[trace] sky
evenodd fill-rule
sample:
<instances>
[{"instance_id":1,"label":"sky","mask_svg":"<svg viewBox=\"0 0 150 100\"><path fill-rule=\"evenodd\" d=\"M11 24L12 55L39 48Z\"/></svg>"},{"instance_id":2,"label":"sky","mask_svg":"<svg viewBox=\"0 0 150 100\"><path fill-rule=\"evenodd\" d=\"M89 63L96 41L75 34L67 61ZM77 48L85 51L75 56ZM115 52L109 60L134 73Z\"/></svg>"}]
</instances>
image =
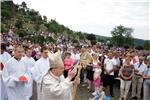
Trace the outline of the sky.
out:
<instances>
[{"instance_id":1,"label":"sky","mask_svg":"<svg viewBox=\"0 0 150 100\"><path fill-rule=\"evenodd\" d=\"M22 1L26 2L28 8L37 10L43 17L43 15L47 16L48 20L52 19L56 19L57 22L66 26L75 31L80 31L105 36L111 36L111 32L113 28L119 25L123 25L123 26L132 28L135 30L132 34L133 37L148 40L150 40L150 0L14 0L12 1L17 4L21 4Z\"/></svg>"}]
</instances>

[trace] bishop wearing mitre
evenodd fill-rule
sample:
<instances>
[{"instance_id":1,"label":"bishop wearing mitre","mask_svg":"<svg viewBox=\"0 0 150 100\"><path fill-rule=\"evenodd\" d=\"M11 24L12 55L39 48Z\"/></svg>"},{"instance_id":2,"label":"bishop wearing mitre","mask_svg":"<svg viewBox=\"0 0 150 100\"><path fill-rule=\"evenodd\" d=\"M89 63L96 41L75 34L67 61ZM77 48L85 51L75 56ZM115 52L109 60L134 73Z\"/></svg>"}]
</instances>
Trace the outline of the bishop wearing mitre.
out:
<instances>
[{"instance_id":1,"label":"bishop wearing mitre","mask_svg":"<svg viewBox=\"0 0 150 100\"><path fill-rule=\"evenodd\" d=\"M75 83L75 85L79 84L80 81L79 78L76 77L74 81L71 81L73 77L75 77L77 70L75 69L69 70L67 78L64 78L63 73L64 69L64 65L62 60L60 52L56 52L55 54L51 55L49 59L50 63L50 68L47 74L43 77L41 90L42 94L43 100L72 100L72 94L71 89L72 91L72 87Z\"/></svg>"}]
</instances>

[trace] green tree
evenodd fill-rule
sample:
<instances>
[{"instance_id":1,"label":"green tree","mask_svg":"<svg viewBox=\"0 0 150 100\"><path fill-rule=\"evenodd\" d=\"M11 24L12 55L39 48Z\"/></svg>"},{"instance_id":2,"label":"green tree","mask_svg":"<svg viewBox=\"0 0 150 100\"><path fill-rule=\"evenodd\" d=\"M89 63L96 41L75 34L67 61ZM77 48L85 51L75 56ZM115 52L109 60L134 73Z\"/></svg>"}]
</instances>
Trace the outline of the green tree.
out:
<instances>
[{"instance_id":1,"label":"green tree","mask_svg":"<svg viewBox=\"0 0 150 100\"><path fill-rule=\"evenodd\" d=\"M47 22L47 17L45 16L43 16L43 21L46 22Z\"/></svg>"},{"instance_id":2,"label":"green tree","mask_svg":"<svg viewBox=\"0 0 150 100\"><path fill-rule=\"evenodd\" d=\"M91 44L94 45L96 44L96 36L93 34L87 34L87 37L86 38L91 41Z\"/></svg>"},{"instance_id":3,"label":"green tree","mask_svg":"<svg viewBox=\"0 0 150 100\"><path fill-rule=\"evenodd\" d=\"M8 32L9 29L5 27L4 26L2 23L1 28L1 32L3 33L4 32Z\"/></svg>"},{"instance_id":4,"label":"green tree","mask_svg":"<svg viewBox=\"0 0 150 100\"><path fill-rule=\"evenodd\" d=\"M76 33L74 32L72 32L69 36L70 39L75 39L76 37Z\"/></svg>"},{"instance_id":5,"label":"green tree","mask_svg":"<svg viewBox=\"0 0 150 100\"><path fill-rule=\"evenodd\" d=\"M26 31L22 29L18 29L17 31L17 35L18 33L19 37L22 37L27 36L27 32Z\"/></svg>"},{"instance_id":6,"label":"green tree","mask_svg":"<svg viewBox=\"0 0 150 100\"><path fill-rule=\"evenodd\" d=\"M23 27L23 19L20 17L18 17L15 23L15 26L19 29Z\"/></svg>"},{"instance_id":7,"label":"green tree","mask_svg":"<svg viewBox=\"0 0 150 100\"><path fill-rule=\"evenodd\" d=\"M21 7L24 7L22 8L27 9L27 5L24 1L21 3Z\"/></svg>"},{"instance_id":8,"label":"green tree","mask_svg":"<svg viewBox=\"0 0 150 100\"><path fill-rule=\"evenodd\" d=\"M14 4L13 1L7 0L9 1L2 1L1 4L1 12L2 24L5 20L5 22L8 20L9 20L14 16L15 16L17 11L18 11L17 5ZM7 20L6 20L6 19L7 19Z\"/></svg>"},{"instance_id":9,"label":"green tree","mask_svg":"<svg viewBox=\"0 0 150 100\"><path fill-rule=\"evenodd\" d=\"M39 31L40 27L37 23L34 27L35 31Z\"/></svg>"},{"instance_id":10,"label":"green tree","mask_svg":"<svg viewBox=\"0 0 150 100\"><path fill-rule=\"evenodd\" d=\"M3 20L6 19L12 18L11 17L11 12L9 10L3 9L5 10L1 10L1 15Z\"/></svg>"},{"instance_id":11,"label":"green tree","mask_svg":"<svg viewBox=\"0 0 150 100\"><path fill-rule=\"evenodd\" d=\"M35 16L38 15L38 12L33 9L32 8L29 12L30 17L31 16Z\"/></svg>"},{"instance_id":12,"label":"green tree","mask_svg":"<svg viewBox=\"0 0 150 100\"><path fill-rule=\"evenodd\" d=\"M135 49L139 50L143 50L144 48L142 47L144 46L139 45L135 46Z\"/></svg>"},{"instance_id":13,"label":"green tree","mask_svg":"<svg viewBox=\"0 0 150 100\"><path fill-rule=\"evenodd\" d=\"M135 45L134 44L134 40L131 34L127 33L125 36L125 38L124 43L125 41L124 45L131 46Z\"/></svg>"},{"instance_id":14,"label":"green tree","mask_svg":"<svg viewBox=\"0 0 150 100\"><path fill-rule=\"evenodd\" d=\"M150 50L150 41L146 40L144 43L144 49L149 50Z\"/></svg>"},{"instance_id":15,"label":"green tree","mask_svg":"<svg viewBox=\"0 0 150 100\"><path fill-rule=\"evenodd\" d=\"M113 44L116 46L120 46L118 47L122 46L127 45L131 46L133 43L133 39L131 34L133 31L133 29L132 28L128 28L121 25L118 26L113 29L113 31L111 31L112 37L112 39L111 37Z\"/></svg>"},{"instance_id":16,"label":"green tree","mask_svg":"<svg viewBox=\"0 0 150 100\"><path fill-rule=\"evenodd\" d=\"M39 34L39 36L35 35L36 36L32 36L31 41L34 42L42 43L46 42L46 38L44 36L40 36Z\"/></svg>"},{"instance_id":17,"label":"green tree","mask_svg":"<svg viewBox=\"0 0 150 100\"><path fill-rule=\"evenodd\" d=\"M49 23L48 28L48 29L52 34L52 32L57 33L58 31L58 27L59 25L57 21L56 23L56 21L52 19Z\"/></svg>"}]
</instances>

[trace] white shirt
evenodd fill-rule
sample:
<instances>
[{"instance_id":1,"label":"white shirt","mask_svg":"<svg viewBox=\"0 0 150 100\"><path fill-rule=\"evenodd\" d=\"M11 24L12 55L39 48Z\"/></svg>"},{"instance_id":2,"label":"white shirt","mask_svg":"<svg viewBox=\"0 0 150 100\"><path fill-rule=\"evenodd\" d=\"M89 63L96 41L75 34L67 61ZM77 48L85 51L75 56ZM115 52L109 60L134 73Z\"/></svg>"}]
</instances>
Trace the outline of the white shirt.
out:
<instances>
[{"instance_id":1,"label":"white shirt","mask_svg":"<svg viewBox=\"0 0 150 100\"><path fill-rule=\"evenodd\" d=\"M94 78L100 78L100 77L102 70L99 68L95 68L94 71Z\"/></svg>"},{"instance_id":2,"label":"white shirt","mask_svg":"<svg viewBox=\"0 0 150 100\"><path fill-rule=\"evenodd\" d=\"M7 100L7 96L6 87L2 79L2 75L1 74L2 74L2 70L0 70L0 86L1 88L0 87L1 99L3 100ZM4 51L1 55L0 53L0 63L2 63L5 68L5 64L11 57L11 55L7 52ZM2 91L4 92L1 92Z\"/></svg>"},{"instance_id":3,"label":"white shirt","mask_svg":"<svg viewBox=\"0 0 150 100\"><path fill-rule=\"evenodd\" d=\"M40 59L36 61L33 69L32 68L32 72L33 78L36 82L41 84L43 76L47 73L50 67L49 68L50 64L49 66L49 60L50 59L41 57Z\"/></svg>"},{"instance_id":4,"label":"white shirt","mask_svg":"<svg viewBox=\"0 0 150 100\"><path fill-rule=\"evenodd\" d=\"M106 58L104 62L104 63L106 66L106 70L109 71L113 69L113 67L115 64L113 59ZM112 72L108 75L114 75L114 72Z\"/></svg>"},{"instance_id":5,"label":"white shirt","mask_svg":"<svg viewBox=\"0 0 150 100\"><path fill-rule=\"evenodd\" d=\"M71 52L71 58L74 59L75 59L75 54L72 50Z\"/></svg>"},{"instance_id":6,"label":"white shirt","mask_svg":"<svg viewBox=\"0 0 150 100\"><path fill-rule=\"evenodd\" d=\"M6 87L2 79L2 75L1 74L2 74L2 70L0 70L0 80L1 82L0 83L1 89L0 90L4 92L0 92L1 94L1 99L3 100L7 99L7 96ZM0 63L2 63L5 68L5 64L11 57L11 55L7 52L4 51L1 55L0 53Z\"/></svg>"},{"instance_id":7,"label":"white shirt","mask_svg":"<svg viewBox=\"0 0 150 100\"><path fill-rule=\"evenodd\" d=\"M150 68L146 68L144 72L144 75L150 76Z\"/></svg>"},{"instance_id":8,"label":"white shirt","mask_svg":"<svg viewBox=\"0 0 150 100\"><path fill-rule=\"evenodd\" d=\"M0 58L3 64L5 64L11 57L11 55L7 52L2 52L4 53L0 54Z\"/></svg>"},{"instance_id":9,"label":"white shirt","mask_svg":"<svg viewBox=\"0 0 150 100\"><path fill-rule=\"evenodd\" d=\"M35 61L32 57L24 56L26 57L21 58L24 60L25 64L29 69L30 70L34 67Z\"/></svg>"},{"instance_id":10,"label":"white shirt","mask_svg":"<svg viewBox=\"0 0 150 100\"><path fill-rule=\"evenodd\" d=\"M80 60L80 53L77 53L74 55L75 59L76 60Z\"/></svg>"},{"instance_id":11,"label":"white shirt","mask_svg":"<svg viewBox=\"0 0 150 100\"><path fill-rule=\"evenodd\" d=\"M90 53L90 55L95 54L95 53L91 48Z\"/></svg>"},{"instance_id":12,"label":"white shirt","mask_svg":"<svg viewBox=\"0 0 150 100\"><path fill-rule=\"evenodd\" d=\"M41 87L42 80L44 76L44 74L45 76L48 71L50 67L49 63L49 59L47 58L45 58L41 57L40 59L35 62L35 64L34 69L33 67L31 71L32 73L33 79L35 80L37 84L36 83L37 87L37 94L38 98L37 96L38 100L43 100L41 94L40 95Z\"/></svg>"},{"instance_id":13,"label":"white shirt","mask_svg":"<svg viewBox=\"0 0 150 100\"><path fill-rule=\"evenodd\" d=\"M113 57L115 58L113 58L114 62L115 65L120 65L120 60L117 56L117 58Z\"/></svg>"},{"instance_id":14,"label":"white shirt","mask_svg":"<svg viewBox=\"0 0 150 100\"><path fill-rule=\"evenodd\" d=\"M48 72L48 74L44 76L42 86L42 94L43 100L72 100L71 91L72 83L67 77L66 80L62 74L60 77L58 77L56 76L51 73L49 74Z\"/></svg>"},{"instance_id":15,"label":"white shirt","mask_svg":"<svg viewBox=\"0 0 150 100\"><path fill-rule=\"evenodd\" d=\"M134 68L139 71L138 74L140 74L143 75L144 72L146 70L147 66L144 64L144 62L140 65L140 63L138 62L134 64ZM140 65L140 66L139 65Z\"/></svg>"},{"instance_id":16,"label":"white shirt","mask_svg":"<svg viewBox=\"0 0 150 100\"><path fill-rule=\"evenodd\" d=\"M24 61L25 65L26 66L28 71L31 73L32 68L34 67L35 61L32 57L28 57L26 56L21 59ZM28 92L30 92L32 94L32 86L30 89ZM33 81L33 78L31 82L30 81L31 87L32 85Z\"/></svg>"},{"instance_id":17,"label":"white shirt","mask_svg":"<svg viewBox=\"0 0 150 100\"><path fill-rule=\"evenodd\" d=\"M80 53L75 53L71 52L71 58L79 62L80 58Z\"/></svg>"},{"instance_id":18,"label":"white shirt","mask_svg":"<svg viewBox=\"0 0 150 100\"><path fill-rule=\"evenodd\" d=\"M2 74L3 82L5 83L8 96L8 100L29 100L29 99L31 96L30 92L27 91L31 89L29 88L32 88L31 83L30 85L31 80L31 76L30 71L29 73L25 65L25 64L22 59L18 61L19 60L16 60L13 56L10 60L9 58L9 61L7 61L3 70ZM18 78L22 75L26 76L28 81L24 82L19 81L19 79Z\"/></svg>"}]
</instances>

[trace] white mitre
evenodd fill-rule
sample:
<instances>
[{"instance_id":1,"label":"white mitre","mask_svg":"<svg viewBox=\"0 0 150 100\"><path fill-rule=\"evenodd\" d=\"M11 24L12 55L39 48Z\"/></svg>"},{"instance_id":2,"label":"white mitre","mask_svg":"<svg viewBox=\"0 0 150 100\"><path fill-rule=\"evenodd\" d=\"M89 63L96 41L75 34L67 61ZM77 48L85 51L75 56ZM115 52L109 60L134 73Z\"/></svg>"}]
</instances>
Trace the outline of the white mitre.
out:
<instances>
[{"instance_id":1,"label":"white mitre","mask_svg":"<svg viewBox=\"0 0 150 100\"><path fill-rule=\"evenodd\" d=\"M49 56L50 68L64 67L63 61L62 60L60 51L57 52L53 54L49 53L48 56Z\"/></svg>"}]
</instances>

